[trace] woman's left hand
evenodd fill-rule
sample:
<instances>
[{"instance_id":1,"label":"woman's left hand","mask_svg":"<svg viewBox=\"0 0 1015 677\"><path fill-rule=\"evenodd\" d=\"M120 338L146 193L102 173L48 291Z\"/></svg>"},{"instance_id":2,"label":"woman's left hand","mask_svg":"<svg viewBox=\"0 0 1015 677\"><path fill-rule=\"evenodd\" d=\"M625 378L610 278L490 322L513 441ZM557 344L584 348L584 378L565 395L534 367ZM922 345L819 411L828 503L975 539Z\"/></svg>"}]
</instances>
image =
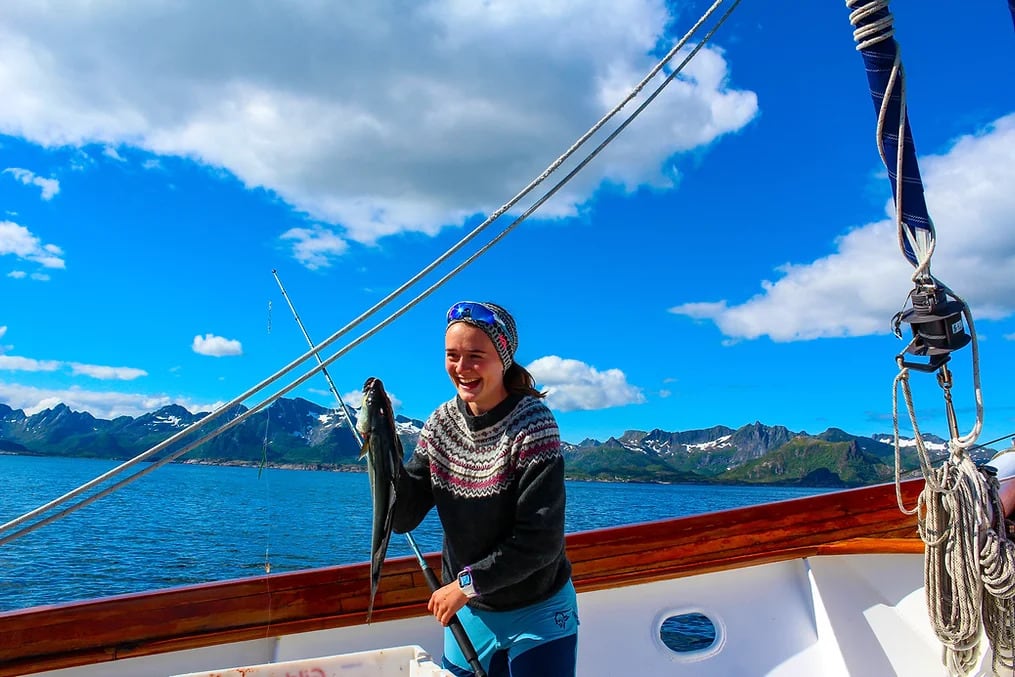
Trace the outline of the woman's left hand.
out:
<instances>
[{"instance_id":1,"label":"woman's left hand","mask_svg":"<svg viewBox=\"0 0 1015 677\"><path fill-rule=\"evenodd\" d=\"M428 609L443 626L447 626L455 614L466 605L468 598L461 589L456 579L433 592L428 603Z\"/></svg>"}]
</instances>

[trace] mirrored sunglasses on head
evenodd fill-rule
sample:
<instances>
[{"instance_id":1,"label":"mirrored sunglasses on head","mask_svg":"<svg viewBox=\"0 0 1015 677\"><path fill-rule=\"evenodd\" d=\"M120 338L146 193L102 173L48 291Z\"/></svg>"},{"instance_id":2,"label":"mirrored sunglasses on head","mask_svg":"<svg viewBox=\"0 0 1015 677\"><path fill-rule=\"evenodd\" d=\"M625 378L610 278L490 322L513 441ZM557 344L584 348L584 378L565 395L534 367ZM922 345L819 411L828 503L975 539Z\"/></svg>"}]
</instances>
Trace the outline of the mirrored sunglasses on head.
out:
<instances>
[{"instance_id":1,"label":"mirrored sunglasses on head","mask_svg":"<svg viewBox=\"0 0 1015 677\"><path fill-rule=\"evenodd\" d=\"M500 318L496 312L483 304L476 302L459 302L452 306L447 313L447 322L450 323L455 321L470 320L487 324L493 326L497 326L507 330L506 323Z\"/></svg>"}]
</instances>

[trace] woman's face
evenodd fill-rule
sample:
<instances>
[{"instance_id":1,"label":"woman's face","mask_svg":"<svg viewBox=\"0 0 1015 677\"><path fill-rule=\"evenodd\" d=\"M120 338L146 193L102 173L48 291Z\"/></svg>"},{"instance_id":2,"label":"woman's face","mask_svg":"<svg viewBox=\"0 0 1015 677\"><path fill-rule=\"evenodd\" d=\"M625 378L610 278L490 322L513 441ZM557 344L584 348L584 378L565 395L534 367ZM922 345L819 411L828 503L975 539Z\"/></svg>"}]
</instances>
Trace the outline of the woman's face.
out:
<instances>
[{"instance_id":1,"label":"woman's face","mask_svg":"<svg viewBox=\"0 0 1015 677\"><path fill-rule=\"evenodd\" d=\"M459 395L474 415L487 412L506 398L508 394L503 379L503 365L490 338L480 329L464 322L456 322L448 328L445 339L446 369Z\"/></svg>"}]
</instances>

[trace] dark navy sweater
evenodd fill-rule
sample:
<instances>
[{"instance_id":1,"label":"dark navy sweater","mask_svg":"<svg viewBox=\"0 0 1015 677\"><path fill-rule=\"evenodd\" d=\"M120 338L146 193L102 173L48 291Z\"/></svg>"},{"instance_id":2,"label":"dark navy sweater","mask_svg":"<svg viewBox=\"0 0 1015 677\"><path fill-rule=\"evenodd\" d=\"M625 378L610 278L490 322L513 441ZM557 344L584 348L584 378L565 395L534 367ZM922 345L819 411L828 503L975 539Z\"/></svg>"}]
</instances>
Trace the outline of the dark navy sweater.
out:
<instances>
[{"instance_id":1,"label":"dark navy sweater","mask_svg":"<svg viewBox=\"0 0 1015 677\"><path fill-rule=\"evenodd\" d=\"M572 570L564 549L564 471L558 428L552 413L539 398L513 394L489 412L474 417L458 397L440 406L426 421L413 456L399 477L393 527L398 534L415 528L435 504L445 532L442 560L444 582L450 582L466 566L471 567L477 596L468 602L473 608L497 611L515 609L546 600L568 581Z\"/></svg>"}]
</instances>

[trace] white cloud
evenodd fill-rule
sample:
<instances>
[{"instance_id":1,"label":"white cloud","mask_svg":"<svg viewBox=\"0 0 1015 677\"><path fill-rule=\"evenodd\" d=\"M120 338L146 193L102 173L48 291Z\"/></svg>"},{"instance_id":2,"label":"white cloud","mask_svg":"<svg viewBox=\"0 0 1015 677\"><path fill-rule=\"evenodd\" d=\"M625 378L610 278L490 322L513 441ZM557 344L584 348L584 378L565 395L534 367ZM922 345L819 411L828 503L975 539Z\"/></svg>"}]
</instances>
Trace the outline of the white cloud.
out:
<instances>
[{"instance_id":1,"label":"white cloud","mask_svg":"<svg viewBox=\"0 0 1015 677\"><path fill-rule=\"evenodd\" d=\"M359 409L362 405L363 395L362 390L354 390L342 395L342 398L346 405L354 409ZM393 392L385 390L391 402L392 407L396 415L402 414L401 410L403 403Z\"/></svg>"},{"instance_id":2,"label":"white cloud","mask_svg":"<svg viewBox=\"0 0 1015 677\"><path fill-rule=\"evenodd\" d=\"M0 325L0 338L1 338L5 335L7 331L7 327L6 325L2 325L1 327ZM0 347L0 352L4 351L2 346L0 346Z\"/></svg>"},{"instance_id":3,"label":"white cloud","mask_svg":"<svg viewBox=\"0 0 1015 677\"><path fill-rule=\"evenodd\" d=\"M318 227L313 229L297 228L291 229L282 234L282 240L293 240L292 249L293 257L309 269L314 270L329 266L332 259L344 253L348 248L348 243L330 229Z\"/></svg>"},{"instance_id":4,"label":"white cloud","mask_svg":"<svg viewBox=\"0 0 1015 677\"><path fill-rule=\"evenodd\" d=\"M49 360L42 360L6 354L12 347L0 344L0 370L35 372L52 372L69 367L73 376L83 375L102 380L122 380L129 381L143 376L147 376L147 372L141 369L126 367L116 367ZM0 339L5 335L7 327L0 327Z\"/></svg>"},{"instance_id":5,"label":"white cloud","mask_svg":"<svg viewBox=\"0 0 1015 677\"><path fill-rule=\"evenodd\" d=\"M121 380L128 381L149 375L145 370L128 367L115 367L74 363L69 364L74 375L84 375L103 380Z\"/></svg>"},{"instance_id":6,"label":"white cloud","mask_svg":"<svg viewBox=\"0 0 1015 677\"><path fill-rule=\"evenodd\" d=\"M50 408L62 403L76 411L87 411L97 418L110 419L120 416L137 417L174 403L182 406L193 413L212 411L224 403L201 403L182 397L173 397L166 395L148 395L136 393L108 392L91 391L75 387L64 389L46 389L7 383L0 381L0 400L15 409L22 409L28 416Z\"/></svg>"},{"instance_id":7,"label":"white cloud","mask_svg":"<svg viewBox=\"0 0 1015 677\"><path fill-rule=\"evenodd\" d=\"M358 410L362 404L363 394L361 390L354 390L342 395L342 398L346 405Z\"/></svg>"},{"instance_id":8,"label":"white cloud","mask_svg":"<svg viewBox=\"0 0 1015 677\"><path fill-rule=\"evenodd\" d=\"M1007 340L1011 340L1015 341L1015 333L1010 333L1012 334L1006 334L1002 337Z\"/></svg>"},{"instance_id":9,"label":"white cloud","mask_svg":"<svg viewBox=\"0 0 1015 677\"><path fill-rule=\"evenodd\" d=\"M580 361L551 355L537 359L526 367L540 386L547 390L547 405L558 411L595 410L644 402L645 398L640 389L629 384L624 373L617 368L600 372L595 368Z\"/></svg>"},{"instance_id":10,"label":"white cloud","mask_svg":"<svg viewBox=\"0 0 1015 677\"><path fill-rule=\"evenodd\" d=\"M15 279L24 279L28 274L24 271L15 270L8 273L6 276Z\"/></svg>"},{"instance_id":11,"label":"white cloud","mask_svg":"<svg viewBox=\"0 0 1015 677\"><path fill-rule=\"evenodd\" d=\"M23 226L9 221L0 221L0 256L11 254L21 260L35 263L46 268L65 269L62 250L55 245L42 243L40 239ZM11 273L8 276L17 278L25 276Z\"/></svg>"},{"instance_id":12,"label":"white cloud","mask_svg":"<svg viewBox=\"0 0 1015 677\"><path fill-rule=\"evenodd\" d=\"M19 168L8 168L3 170L3 173L12 175L15 179L26 185L34 185L41 189L41 196L43 200L47 201L51 199L59 192L60 188L59 182L55 179L40 177L28 170Z\"/></svg>"},{"instance_id":13,"label":"white cloud","mask_svg":"<svg viewBox=\"0 0 1015 677\"><path fill-rule=\"evenodd\" d=\"M58 370L61 367L62 363L58 361L48 360L39 360L35 359L9 355L0 355L0 370L33 372L44 371L49 372Z\"/></svg>"},{"instance_id":14,"label":"white cloud","mask_svg":"<svg viewBox=\"0 0 1015 677\"><path fill-rule=\"evenodd\" d=\"M108 148L138 148L158 155L186 157L231 172L248 186L268 189L314 221L336 229L289 231L295 257L309 267L328 265L350 239L366 243L402 230L430 233L501 205L621 98L653 66L670 17L666 0L576 0L572 2L432 0L427 2L259 3L239 15L226 4L191 0L172 3L113 3L98 12L85 0L59 3L13 2L0 27L0 89L6 93L0 116L0 130L46 146L100 144ZM759 110L755 94L728 86L728 66L718 48L700 51L686 78L674 81L651 107L566 189L545 205L544 216L575 213L604 181L624 189L672 186L671 156L704 145L743 127Z\"/></svg>"},{"instance_id":15,"label":"white cloud","mask_svg":"<svg viewBox=\"0 0 1015 677\"><path fill-rule=\"evenodd\" d=\"M209 333L204 336L195 336L192 344L192 348L195 353L204 355L217 357L242 355L242 345L240 341L223 338Z\"/></svg>"},{"instance_id":16,"label":"white cloud","mask_svg":"<svg viewBox=\"0 0 1015 677\"><path fill-rule=\"evenodd\" d=\"M713 321L729 339L753 339L765 335L778 342L828 337L854 336L888 332L890 318L904 306L911 284L912 267L902 258L892 217L856 228L838 239L836 253L812 262L779 266L779 279L761 282L762 291L739 305L728 301L683 303L670 309L674 314ZM1015 207L1015 114L1002 117L980 134L961 137L945 154L920 158L929 211L937 229L937 246L932 263L932 273L971 305L975 318L999 319L1015 313L1015 281L1008 272L1015 270L1015 230L1010 226Z\"/></svg>"},{"instance_id":17,"label":"white cloud","mask_svg":"<svg viewBox=\"0 0 1015 677\"><path fill-rule=\"evenodd\" d=\"M103 155L115 161L120 162L125 162L125 158L121 156L115 147L111 146L106 146L103 150Z\"/></svg>"}]
</instances>

